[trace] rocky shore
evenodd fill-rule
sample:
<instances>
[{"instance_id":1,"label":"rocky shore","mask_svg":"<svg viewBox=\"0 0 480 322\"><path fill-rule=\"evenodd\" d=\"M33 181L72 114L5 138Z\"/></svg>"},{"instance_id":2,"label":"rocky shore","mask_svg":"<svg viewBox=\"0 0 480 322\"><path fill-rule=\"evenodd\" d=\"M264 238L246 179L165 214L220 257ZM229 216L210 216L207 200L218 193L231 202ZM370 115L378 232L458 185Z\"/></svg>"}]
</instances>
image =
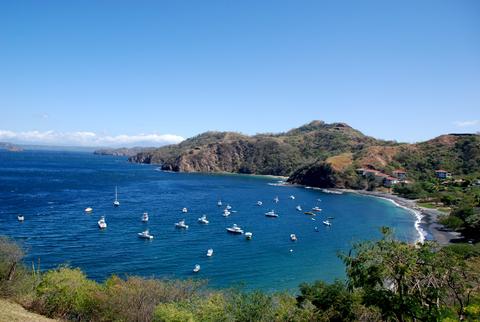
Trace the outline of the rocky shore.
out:
<instances>
[{"instance_id":1,"label":"rocky shore","mask_svg":"<svg viewBox=\"0 0 480 322\"><path fill-rule=\"evenodd\" d=\"M419 217L418 227L416 224L416 228L422 236L419 237L419 241L428 240L433 240L442 245L446 245L453 242L461 240L461 237L459 233L449 230L438 222L440 216L445 215L445 213L435 209L426 208L418 206L416 200L411 200L395 195L387 193L372 191L360 190L340 189L344 192L353 193L390 200L396 204L409 210L413 213L420 216Z\"/></svg>"}]
</instances>

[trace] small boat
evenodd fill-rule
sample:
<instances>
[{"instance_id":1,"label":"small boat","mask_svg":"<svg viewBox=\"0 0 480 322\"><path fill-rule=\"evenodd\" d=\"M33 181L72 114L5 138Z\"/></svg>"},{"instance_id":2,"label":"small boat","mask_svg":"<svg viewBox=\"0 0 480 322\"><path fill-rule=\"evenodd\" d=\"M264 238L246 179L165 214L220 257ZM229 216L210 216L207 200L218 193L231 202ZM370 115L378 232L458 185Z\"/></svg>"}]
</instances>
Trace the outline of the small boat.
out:
<instances>
[{"instance_id":1,"label":"small boat","mask_svg":"<svg viewBox=\"0 0 480 322\"><path fill-rule=\"evenodd\" d=\"M225 229L227 230L227 231L231 233L238 234L243 234L243 230L238 226L235 224L233 224L233 226Z\"/></svg>"},{"instance_id":2,"label":"small boat","mask_svg":"<svg viewBox=\"0 0 480 322\"><path fill-rule=\"evenodd\" d=\"M275 217L275 218L279 216L279 215L274 212L274 210L272 210L270 211L266 213L265 212L265 216L270 217Z\"/></svg>"},{"instance_id":3,"label":"small boat","mask_svg":"<svg viewBox=\"0 0 480 322\"><path fill-rule=\"evenodd\" d=\"M257 201L257 205L260 206L264 203L261 201Z\"/></svg>"},{"instance_id":4,"label":"small boat","mask_svg":"<svg viewBox=\"0 0 480 322\"><path fill-rule=\"evenodd\" d=\"M228 204L227 203L226 209L229 210L233 208Z\"/></svg>"},{"instance_id":5,"label":"small boat","mask_svg":"<svg viewBox=\"0 0 480 322\"><path fill-rule=\"evenodd\" d=\"M206 215L201 216L203 217L198 218L198 222L202 224L209 224L209 220L208 222Z\"/></svg>"},{"instance_id":6,"label":"small boat","mask_svg":"<svg viewBox=\"0 0 480 322\"><path fill-rule=\"evenodd\" d=\"M326 218L328 219L334 219L334 217L330 217L332 216L328 217Z\"/></svg>"},{"instance_id":7,"label":"small boat","mask_svg":"<svg viewBox=\"0 0 480 322\"><path fill-rule=\"evenodd\" d=\"M291 241L297 241L297 238L295 234L291 234L290 237Z\"/></svg>"},{"instance_id":8,"label":"small boat","mask_svg":"<svg viewBox=\"0 0 480 322\"><path fill-rule=\"evenodd\" d=\"M231 213L228 209L224 209L223 215L224 217L228 217Z\"/></svg>"},{"instance_id":9,"label":"small boat","mask_svg":"<svg viewBox=\"0 0 480 322\"><path fill-rule=\"evenodd\" d=\"M299 211L302 211L302 209L300 205L299 205L297 207L296 205L296 209Z\"/></svg>"},{"instance_id":10,"label":"small boat","mask_svg":"<svg viewBox=\"0 0 480 322\"><path fill-rule=\"evenodd\" d=\"M149 230L146 230L140 233L138 233L138 237L144 239L152 239L154 238L153 235L149 234Z\"/></svg>"},{"instance_id":11,"label":"small boat","mask_svg":"<svg viewBox=\"0 0 480 322\"><path fill-rule=\"evenodd\" d=\"M183 210L182 211L183 213L187 213L188 211L189 210L185 207L181 209Z\"/></svg>"},{"instance_id":12,"label":"small boat","mask_svg":"<svg viewBox=\"0 0 480 322\"><path fill-rule=\"evenodd\" d=\"M316 216L316 214L312 212L306 211L308 212L304 212L304 214L314 216Z\"/></svg>"},{"instance_id":13,"label":"small boat","mask_svg":"<svg viewBox=\"0 0 480 322\"><path fill-rule=\"evenodd\" d=\"M295 196L291 195L288 197L293 200L295 199Z\"/></svg>"},{"instance_id":14,"label":"small boat","mask_svg":"<svg viewBox=\"0 0 480 322\"><path fill-rule=\"evenodd\" d=\"M211 257L213 254L213 249L211 248L207 250L207 257Z\"/></svg>"},{"instance_id":15,"label":"small boat","mask_svg":"<svg viewBox=\"0 0 480 322\"><path fill-rule=\"evenodd\" d=\"M312 208L312 211L319 212L323 210L317 206L316 206Z\"/></svg>"},{"instance_id":16,"label":"small boat","mask_svg":"<svg viewBox=\"0 0 480 322\"><path fill-rule=\"evenodd\" d=\"M198 264L196 264L193 270L194 273L196 273L200 271L200 265Z\"/></svg>"},{"instance_id":17,"label":"small boat","mask_svg":"<svg viewBox=\"0 0 480 322\"><path fill-rule=\"evenodd\" d=\"M87 209L86 207L84 211L87 213L91 213L93 210L93 208L89 207L87 207Z\"/></svg>"},{"instance_id":18,"label":"small boat","mask_svg":"<svg viewBox=\"0 0 480 322\"><path fill-rule=\"evenodd\" d=\"M115 186L115 199L113 203L114 207L116 207L120 206L120 202L118 201L117 186Z\"/></svg>"},{"instance_id":19,"label":"small boat","mask_svg":"<svg viewBox=\"0 0 480 322\"><path fill-rule=\"evenodd\" d=\"M221 207L222 206L222 202L220 199L217 203L217 206Z\"/></svg>"},{"instance_id":20,"label":"small boat","mask_svg":"<svg viewBox=\"0 0 480 322\"><path fill-rule=\"evenodd\" d=\"M277 203L279 202L279 197L277 196L274 198L274 202Z\"/></svg>"},{"instance_id":21,"label":"small boat","mask_svg":"<svg viewBox=\"0 0 480 322\"><path fill-rule=\"evenodd\" d=\"M107 224L105 220L105 218L103 215L98 222L98 225L100 229L104 229L107 228Z\"/></svg>"},{"instance_id":22,"label":"small boat","mask_svg":"<svg viewBox=\"0 0 480 322\"><path fill-rule=\"evenodd\" d=\"M185 220L183 219L177 223L175 223L175 227L181 229L188 229L188 225L185 224Z\"/></svg>"},{"instance_id":23,"label":"small boat","mask_svg":"<svg viewBox=\"0 0 480 322\"><path fill-rule=\"evenodd\" d=\"M25 220L24 215L18 215L17 217L18 221L23 222Z\"/></svg>"},{"instance_id":24,"label":"small boat","mask_svg":"<svg viewBox=\"0 0 480 322\"><path fill-rule=\"evenodd\" d=\"M247 240L251 240L253 236L253 233L249 232L245 232L245 236Z\"/></svg>"},{"instance_id":25,"label":"small boat","mask_svg":"<svg viewBox=\"0 0 480 322\"><path fill-rule=\"evenodd\" d=\"M323 224L327 226L331 226L331 224L329 220L325 220L324 222L323 220Z\"/></svg>"},{"instance_id":26,"label":"small boat","mask_svg":"<svg viewBox=\"0 0 480 322\"><path fill-rule=\"evenodd\" d=\"M318 227L316 227L314 228L316 232L320 232L319 231Z\"/></svg>"},{"instance_id":27,"label":"small boat","mask_svg":"<svg viewBox=\"0 0 480 322\"><path fill-rule=\"evenodd\" d=\"M148 222L149 218L149 216L147 212L143 213L142 217L141 221L142 219L142 222Z\"/></svg>"}]
</instances>

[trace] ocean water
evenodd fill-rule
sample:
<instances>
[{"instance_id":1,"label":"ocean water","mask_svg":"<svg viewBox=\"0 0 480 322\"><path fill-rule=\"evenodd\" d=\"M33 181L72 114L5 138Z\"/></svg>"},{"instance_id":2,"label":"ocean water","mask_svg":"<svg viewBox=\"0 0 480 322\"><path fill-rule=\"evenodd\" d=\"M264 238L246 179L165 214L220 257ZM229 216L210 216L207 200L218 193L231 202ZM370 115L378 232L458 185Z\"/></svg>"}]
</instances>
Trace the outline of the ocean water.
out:
<instances>
[{"instance_id":1,"label":"ocean water","mask_svg":"<svg viewBox=\"0 0 480 322\"><path fill-rule=\"evenodd\" d=\"M412 214L388 201L354 194L335 195L301 187L275 185L279 179L257 176L168 173L159 171L156 166L127 163L126 158L71 152L29 151L18 153L0 151L0 234L14 238L23 244L28 253L26 264L40 260L41 268L48 269L64 264L82 268L88 276L100 281L113 274L163 277L206 279L211 287L226 287L239 286L245 289L282 290L293 290L302 282L309 282L319 279L328 281L345 277L344 266L338 256L338 252L348 252L353 242L380 238L379 228L384 225L394 228L397 238L413 242L418 236L414 226L415 218ZM225 231L235 223L253 234L253 240L247 241L243 235L232 235ZM317 205L324 210L315 219L294 209L298 204L306 211ZM218 199L232 206L233 213L227 218L222 216L222 208L217 206ZM136 234L148 228L154 236L153 240L140 240ZM102 231L96 226L100 216L105 216L109 228ZM184 218L190 229L180 231L173 224ZM115 209L112 204L116 185L121 206ZM196 220L204 213L211 224L201 225ZM279 214L279 218L267 218L264 213L273 209ZM334 217L331 228L321 224L326 217ZM149 223L141 223L142 212L149 212ZM196 274L191 271L196 263L201 265L201 271ZM214 248L214 255L210 258L205 255L208 248ZM16 219L19 213L24 214L25 220L22 224ZM289 237L294 232L299 240L293 243ZM83 213L86 206L94 209L92 214ZM185 206L190 210L185 214L180 211ZM256 204L257 200L263 201L263 207ZM275 195L281 200L277 203L273 201Z\"/></svg>"}]
</instances>

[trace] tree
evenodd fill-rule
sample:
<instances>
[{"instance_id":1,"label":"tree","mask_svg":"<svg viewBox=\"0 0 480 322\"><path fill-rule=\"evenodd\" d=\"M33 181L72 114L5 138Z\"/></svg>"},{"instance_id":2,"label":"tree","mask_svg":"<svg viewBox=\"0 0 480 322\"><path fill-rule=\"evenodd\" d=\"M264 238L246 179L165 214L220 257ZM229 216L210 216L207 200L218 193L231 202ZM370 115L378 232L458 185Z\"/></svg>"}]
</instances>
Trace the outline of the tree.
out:
<instances>
[{"instance_id":1,"label":"tree","mask_svg":"<svg viewBox=\"0 0 480 322\"><path fill-rule=\"evenodd\" d=\"M361 291L363 304L380 308L383 319L394 319L400 321L416 320L429 321L435 321L440 318L443 310L454 305L459 307L457 312L459 319L463 317L463 308L470 303L470 295L480 281L474 271L465 263L464 259L458 256L453 256L449 252L440 250L436 244L427 242L423 244L412 245L394 240L390 230L383 228L383 238L377 242L365 242L354 245L350 254L342 256L346 266L349 288Z\"/></svg>"},{"instance_id":2,"label":"tree","mask_svg":"<svg viewBox=\"0 0 480 322\"><path fill-rule=\"evenodd\" d=\"M9 239L5 237L0 237L0 281L10 281L13 279L18 265L24 257L24 253L21 247L17 244Z\"/></svg>"}]
</instances>

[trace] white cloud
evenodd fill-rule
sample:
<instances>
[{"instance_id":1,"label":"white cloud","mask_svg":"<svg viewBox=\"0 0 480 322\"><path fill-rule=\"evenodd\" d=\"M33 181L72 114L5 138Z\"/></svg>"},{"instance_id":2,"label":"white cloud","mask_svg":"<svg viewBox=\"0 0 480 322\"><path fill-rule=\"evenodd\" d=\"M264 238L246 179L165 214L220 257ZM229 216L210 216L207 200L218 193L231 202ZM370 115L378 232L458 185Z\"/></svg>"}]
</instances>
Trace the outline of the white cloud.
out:
<instances>
[{"instance_id":1,"label":"white cloud","mask_svg":"<svg viewBox=\"0 0 480 322\"><path fill-rule=\"evenodd\" d=\"M124 146L128 147L137 146L157 146L178 143L185 139L181 136L170 134L155 134L119 135L100 135L94 132L85 131L69 132L43 131L31 131L17 132L6 130L0 130L0 141L7 141L15 143L38 144L70 146L113 146L111 147Z\"/></svg>"},{"instance_id":2,"label":"white cloud","mask_svg":"<svg viewBox=\"0 0 480 322\"><path fill-rule=\"evenodd\" d=\"M453 123L458 127L470 127L478 125L480 125L480 120L469 120L465 121L457 121Z\"/></svg>"}]
</instances>

